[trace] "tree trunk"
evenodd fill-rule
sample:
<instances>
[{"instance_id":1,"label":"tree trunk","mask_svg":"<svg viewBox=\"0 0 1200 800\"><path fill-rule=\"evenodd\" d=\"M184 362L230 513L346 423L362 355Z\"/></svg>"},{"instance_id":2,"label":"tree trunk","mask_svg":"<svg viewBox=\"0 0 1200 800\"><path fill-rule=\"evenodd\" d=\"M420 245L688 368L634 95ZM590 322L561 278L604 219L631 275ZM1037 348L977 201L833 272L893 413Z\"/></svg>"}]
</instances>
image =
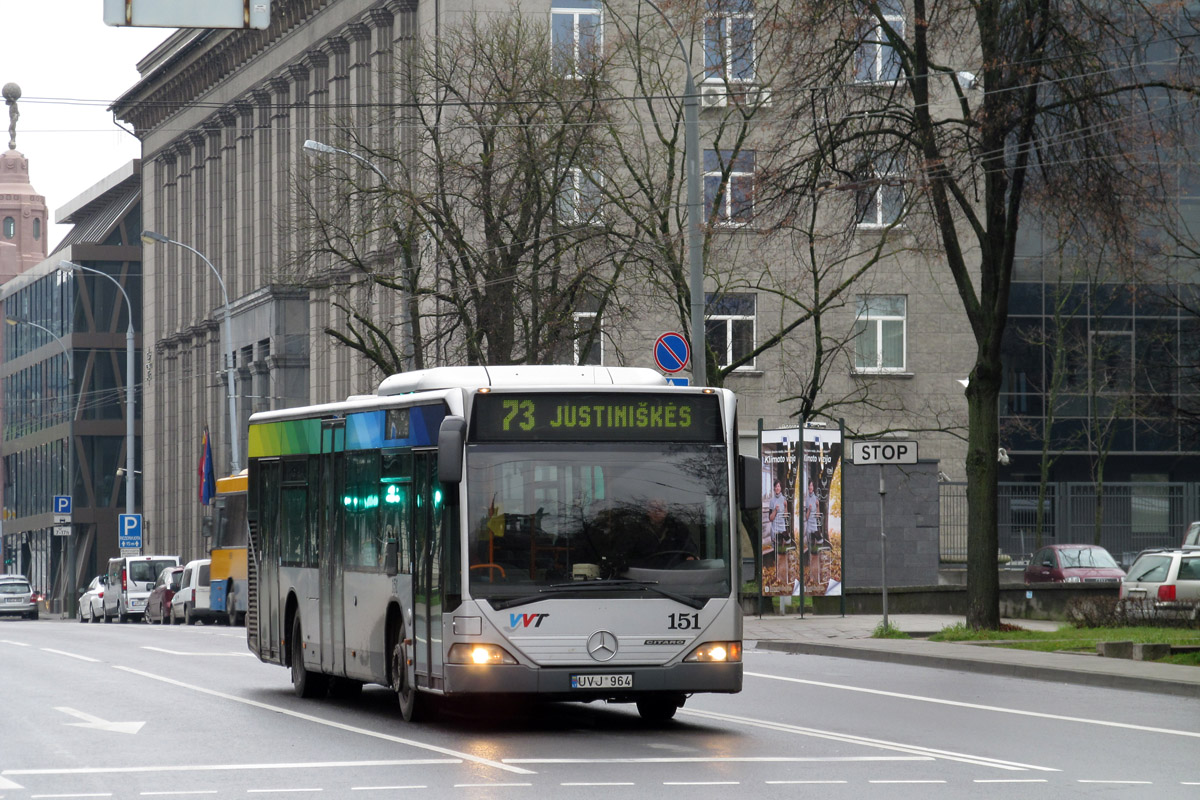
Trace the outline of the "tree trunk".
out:
<instances>
[{"instance_id":1,"label":"tree trunk","mask_svg":"<svg viewBox=\"0 0 1200 800\"><path fill-rule=\"evenodd\" d=\"M973 630L995 630L999 628L998 523L997 503L998 401L999 380L996 371L978 363L972 373L967 392L969 419L968 452L966 461L968 513L967 602L966 625Z\"/></svg>"}]
</instances>

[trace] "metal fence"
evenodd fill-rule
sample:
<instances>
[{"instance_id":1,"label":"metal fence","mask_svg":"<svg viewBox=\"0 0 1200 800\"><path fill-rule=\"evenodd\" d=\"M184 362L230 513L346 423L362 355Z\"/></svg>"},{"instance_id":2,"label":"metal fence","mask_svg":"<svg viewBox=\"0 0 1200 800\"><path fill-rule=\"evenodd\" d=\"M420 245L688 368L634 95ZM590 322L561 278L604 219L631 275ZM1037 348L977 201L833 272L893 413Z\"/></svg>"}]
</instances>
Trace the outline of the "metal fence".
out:
<instances>
[{"instance_id":1,"label":"metal fence","mask_svg":"<svg viewBox=\"0 0 1200 800\"><path fill-rule=\"evenodd\" d=\"M1067 482L1047 484L1042 529L1039 537L1037 523L1038 485L1025 483L1001 483L998 488L999 548L1015 562L1026 561L1039 546L1058 543L1096 543L1106 548L1123 566L1128 566L1139 551L1148 547L1179 546L1189 522L1200 519L1200 483L1105 483L1098 499L1096 484ZM940 554L942 563L960 563L965 561L967 549L967 507L965 482L940 483Z\"/></svg>"}]
</instances>

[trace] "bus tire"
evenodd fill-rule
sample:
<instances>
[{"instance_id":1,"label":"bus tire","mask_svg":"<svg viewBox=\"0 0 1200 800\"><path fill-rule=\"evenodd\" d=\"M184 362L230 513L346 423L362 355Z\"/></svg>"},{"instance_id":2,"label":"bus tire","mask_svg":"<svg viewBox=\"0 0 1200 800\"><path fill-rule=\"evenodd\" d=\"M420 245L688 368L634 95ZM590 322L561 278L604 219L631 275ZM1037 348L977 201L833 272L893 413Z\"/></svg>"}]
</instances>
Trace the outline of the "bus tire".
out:
<instances>
[{"instance_id":1,"label":"bus tire","mask_svg":"<svg viewBox=\"0 0 1200 800\"><path fill-rule=\"evenodd\" d=\"M650 723L664 723L670 721L675 715L679 707L683 706L683 698L675 695L653 695L636 701L636 707L643 720Z\"/></svg>"},{"instance_id":2,"label":"bus tire","mask_svg":"<svg viewBox=\"0 0 1200 800\"><path fill-rule=\"evenodd\" d=\"M301 622L298 615L293 621L291 641L291 674L294 692L299 698L310 698L317 697L323 694L327 688L327 682L323 674L308 671L303 662L303 644Z\"/></svg>"},{"instance_id":3,"label":"bus tire","mask_svg":"<svg viewBox=\"0 0 1200 800\"><path fill-rule=\"evenodd\" d=\"M392 687L398 698L401 714L405 722L418 722L422 716L424 709L423 699L413 683L412 676L408 668L409 656L409 649L405 642L403 629L399 629L392 655Z\"/></svg>"}]
</instances>

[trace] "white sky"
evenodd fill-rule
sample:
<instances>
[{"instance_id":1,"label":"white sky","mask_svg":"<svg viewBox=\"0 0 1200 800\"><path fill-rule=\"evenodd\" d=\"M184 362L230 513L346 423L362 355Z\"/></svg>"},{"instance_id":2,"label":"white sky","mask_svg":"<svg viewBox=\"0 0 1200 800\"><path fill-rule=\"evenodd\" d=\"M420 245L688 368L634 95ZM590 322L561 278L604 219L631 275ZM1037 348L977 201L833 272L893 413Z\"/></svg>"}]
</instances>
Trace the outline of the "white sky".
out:
<instances>
[{"instance_id":1,"label":"white sky","mask_svg":"<svg viewBox=\"0 0 1200 800\"><path fill-rule=\"evenodd\" d=\"M58 209L131 160L140 157L140 141L116 127L107 106L139 80L135 65L169 35L172 29L112 27L103 24L103 0L0 0L0 86L15 81L23 93L18 103L17 148L30 162L30 184L46 198L50 219L48 243L51 251L72 226L54 224ZM0 101L0 152L8 149L9 108Z\"/></svg>"}]
</instances>

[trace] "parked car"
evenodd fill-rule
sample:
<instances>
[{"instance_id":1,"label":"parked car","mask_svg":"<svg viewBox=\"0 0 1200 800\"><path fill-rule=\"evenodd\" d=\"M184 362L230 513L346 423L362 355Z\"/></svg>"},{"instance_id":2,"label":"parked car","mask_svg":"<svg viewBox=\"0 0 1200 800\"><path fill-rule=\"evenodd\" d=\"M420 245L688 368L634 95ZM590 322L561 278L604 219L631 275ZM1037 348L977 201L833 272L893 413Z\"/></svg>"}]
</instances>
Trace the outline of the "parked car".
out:
<instances>
[{"instance_id":1,"label":"parked car","mask_svg":"<svg viewBox=\"0 0 1200 800\"><path fill-rule=\"evenodd\" d=\"M1164 549L1144 551L1138 556L1121 585L1119 599L1129 606L1128 610L1154 617L1200 620L1200 550L1173 550Z\"/></svg>"},{"instance_id":2,"label":"parked car","mask_svg":"<svg viewBox=\"0 0 1200 800\"><path fill-rule=\"evenodd\" d=\"M184 623L190 625L198 621L215 620L225 615L211 610L210 603L210 559L198 559L187 563L180 578L180 585L171 600L170 617L172 624Z\"/></svg>"},{"instance_id":3,"label":"parked car","mask_svg":"<svg viewBox=\"0 0 1200 800\"><path fill-rule=\"evenodd\" d=\"M33 590L28 580L24 575L16 574L0 575L0 616L17 616L34 620L38 619L38 610L37 603L42 597Z\"/></svg>"},{"instance_id":4,"label":"parked car","mask_svg":"<svg viewBox=\"0 0 1200 800\"><path fill-rule=\"evenodd\" d=\"M166 567L179 565L179 558L175 556L123 556L109 560L106 589L103 599L103 618L106 623L115 618L120 622L139 617L144 613L145 602L158 576Z\"/></svg>"},{"instance_id":5,"label":"parked car","mask_svg":"<svg viewBox=\"0 0 1200 800\"><path fill-rule=\"evenodd\" d=\"M1025 570L1025 583L1053 582L1058 583L1071 583L1116 582L1125 578L1125 573L1105 548L1096 545L1076 544L1056 544L1043 547L1034 554Z\"/></svg>"},{"instance_id":6,"label":"parked car","mask_svg":"<svg viewBox=\"0 0 1200 800\"><path fill-rule=\"evenodd\" d=\"M173 596L180 586L180 579L184 571L184 567L173 566L162 569L146 601L143 619L149 623L167 624L170 616L170 604Z\"/></svg>"},{"instance_id":7,"label":"parked car","mask_svg":"<svg viewBox=\"0 0 1200 800\"><path fill-rule=\"evenodd\" d=\"M1187 528L1182 545L1183 549L1200 549L1200 521L1193 521Z\"/></svg>"},{"instance_id":8,"label":"parked car","mask_svg":"<svg viewBox=\"0 0 1200 800\"><path fill-rule=\"evenodd\" d=\"M80 623L87 622L98 623L103 614L103 595L108 575L98 575L93 578L80 596L77 606L77 618Z\"/></svg>"}]
</instances>

